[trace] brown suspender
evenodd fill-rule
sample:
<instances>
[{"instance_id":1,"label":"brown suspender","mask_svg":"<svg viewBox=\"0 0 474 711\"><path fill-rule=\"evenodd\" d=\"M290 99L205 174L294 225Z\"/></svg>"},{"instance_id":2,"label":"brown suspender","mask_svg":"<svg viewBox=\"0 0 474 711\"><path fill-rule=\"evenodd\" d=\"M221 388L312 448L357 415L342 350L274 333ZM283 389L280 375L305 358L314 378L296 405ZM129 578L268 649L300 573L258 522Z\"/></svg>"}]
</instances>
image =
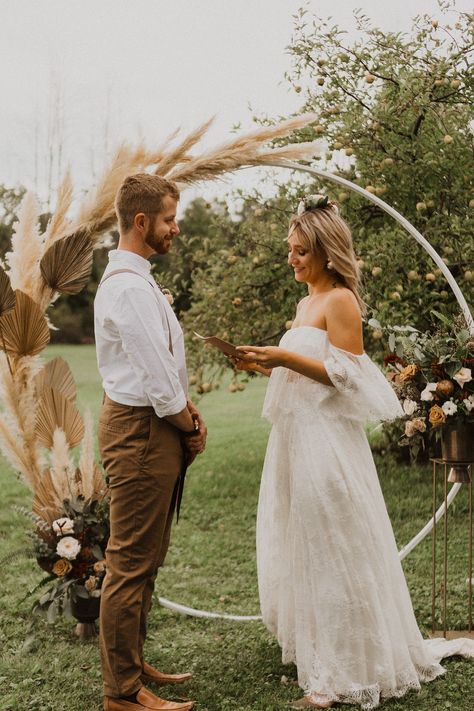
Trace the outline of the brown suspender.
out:
<instances>
[{"instance_id":1,"label":"brown suspender","mask_svg":"<svg viewBox=\"0 0 474 711\"><path fill-rule=\"evenodd\" d=\"M151 287L154 292L154 288L151 282L143 275L133 270L124 268L122 269L118 269L111 272L101 279L98 288L108 279L113 276L120 273L131 273L139 276L145 280ZM173 350L171 334L171 329L169 321L168 316L165 309L165 316L167 324L169 337L169 341L168 345L170 353L174 356Z\"/></svg>"}]
</instances>

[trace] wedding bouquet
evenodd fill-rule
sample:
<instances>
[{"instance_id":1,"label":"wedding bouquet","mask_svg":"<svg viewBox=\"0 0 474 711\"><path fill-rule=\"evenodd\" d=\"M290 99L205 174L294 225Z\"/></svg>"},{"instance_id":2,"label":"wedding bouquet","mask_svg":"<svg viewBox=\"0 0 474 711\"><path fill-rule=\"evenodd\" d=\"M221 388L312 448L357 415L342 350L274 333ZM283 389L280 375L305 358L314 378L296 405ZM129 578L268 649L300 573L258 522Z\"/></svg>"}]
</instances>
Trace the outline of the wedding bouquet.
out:
<instances>
[{"instance_id":1,"label":"wedding bouquet","mask_svg":"<svg viewBox=\"0 0 474 711\"><path fill-rule=\"evenodd\" d=\"M105 551L109 535L109 506L106 500L86 500L81 496L64 501L64 515L56 519L50 524L37 516L31 516L35 523L35 529L32 534L34 553L38 563L48 574L38 585L36 589L48 586L33 608L45 614L49 622L54 622L61 613L73 617L74 605L78 599L87 599L100 598L102 581L105 575Z\"/></svg>"},{"instance_id":2,"label":"wedding bouquet","mask_svg":"<svg viewBox=\"0 0 474 711\"><path fill-rule=\"evenodd\" d=\"M370 324L388 335L389 353L384 357L384 362L389 371L389 377L406 416L402 421L404 429L399 444L403 446L409 446L413 458L431 440L439 440L445 428L474 423L474 336L458 321L452 323L441 314L433 312L441 324L433 331L421 332L410 326L388 326L384 328L375 320L371 320Z\"/></svg>"}]
</instances>

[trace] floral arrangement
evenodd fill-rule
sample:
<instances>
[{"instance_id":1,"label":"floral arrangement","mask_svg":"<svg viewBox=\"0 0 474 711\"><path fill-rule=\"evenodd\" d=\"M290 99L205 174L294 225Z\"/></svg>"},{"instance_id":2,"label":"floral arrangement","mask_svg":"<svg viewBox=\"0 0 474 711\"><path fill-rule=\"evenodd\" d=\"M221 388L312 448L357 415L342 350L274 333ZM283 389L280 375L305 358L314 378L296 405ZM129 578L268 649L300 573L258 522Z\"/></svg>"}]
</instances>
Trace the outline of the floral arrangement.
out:
<instances>
[{"instance_id":1,"label":"floral arrangement","mask_svg":"<svg viewBox=\"0 0 474 711\"><path fill-rule=\"evenodd\" d=\"M384 357L384 362L389 371L389 377L405 413L403 434L399 442L400 446L409 446L413 458L431 439L439 440L444 428L461 424L474 423L474 337L460 321L451 322L440 313L432 312L440 323L433 331L421 332L409 326L389 326L384 328L373 318L370 325L388 334L389 353Z\"/></svg>"},{"instance_id":2,"label":"floral arrangement","mask_svg":"<svg viewBox=\"0 0 474 711\"><path fill-rule=\"evenodd\" d=\"M48 586L34 606L35 610L46 615L49 622L54 622L61 613L71 617L78 598L87 599L100 598L102 581L105 575L105 551L109 535L109 511L107 499L86 501L82 495L64 501L64 515L49 523L34 514L30 516L35 524L35 530L31 533L34 555L38 563L48 574L39 584L36 589Z\"/></svg>"}]
</instances>

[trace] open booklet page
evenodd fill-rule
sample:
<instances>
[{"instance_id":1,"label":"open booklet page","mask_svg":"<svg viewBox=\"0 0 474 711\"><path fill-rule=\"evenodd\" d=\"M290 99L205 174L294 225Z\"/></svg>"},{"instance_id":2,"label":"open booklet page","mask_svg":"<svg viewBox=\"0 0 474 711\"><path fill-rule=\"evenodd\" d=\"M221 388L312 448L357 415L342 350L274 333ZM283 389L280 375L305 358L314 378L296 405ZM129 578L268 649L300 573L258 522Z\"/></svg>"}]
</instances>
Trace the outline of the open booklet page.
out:
<instances>
[{"instance_id":1,"label":"open booklet page","mask_svg":"<svg viewBox=\"0 0 474 711\"><path fill-rule=\"evenodd\" d=\"M234 345L216 336L209 336L205 337L201 335L194 331L194 335L204 343L215 347L222 351L224 354L233 356L238 357L241 355Z\"/></svg>"}]
</instances>

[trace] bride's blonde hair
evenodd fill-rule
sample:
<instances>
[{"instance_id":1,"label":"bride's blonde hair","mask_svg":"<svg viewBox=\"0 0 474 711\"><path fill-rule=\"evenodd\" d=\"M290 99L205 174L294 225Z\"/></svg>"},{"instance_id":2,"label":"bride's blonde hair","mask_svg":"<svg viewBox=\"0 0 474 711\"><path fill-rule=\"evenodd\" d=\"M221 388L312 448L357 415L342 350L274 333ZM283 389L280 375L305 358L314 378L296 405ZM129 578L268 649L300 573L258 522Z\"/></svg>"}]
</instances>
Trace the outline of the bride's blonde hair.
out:
<instances>
[{"instance_id":1,"label":"bride's blonde hair","mask_svg":"<svg viewBox=\"0 0 474 711\"><path fill-rule=\"evenodd\" d=\"M352 291L356 298L363 316L366 311L366 306L360 295L361 282L359 269L354 251L351 232L347 224L339 214L335 203L328 201L326 206L305 210L300 214L293 215L290 221L289 230L289 236L296 232L304 248L315 254L323 252L330 264L329 268L338 278L342 284Z\"/></svg>"}]
</instances>

